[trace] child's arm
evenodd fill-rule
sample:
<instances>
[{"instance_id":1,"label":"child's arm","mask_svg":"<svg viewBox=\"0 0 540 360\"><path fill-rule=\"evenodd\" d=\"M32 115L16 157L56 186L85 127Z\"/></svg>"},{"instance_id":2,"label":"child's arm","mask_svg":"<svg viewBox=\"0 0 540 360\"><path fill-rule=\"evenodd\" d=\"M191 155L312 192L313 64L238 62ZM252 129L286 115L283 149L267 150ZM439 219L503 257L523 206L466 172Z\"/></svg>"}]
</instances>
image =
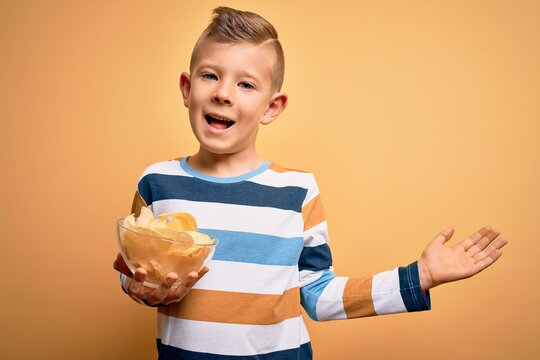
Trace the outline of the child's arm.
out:
<instances>
[{"instance_id":1,"label":"child's arm","mask_svg":"<svg viewBox=\"0 0 540 360\"><path fill-rule=\"evenodd\" d=\"M449 228L441 232L426 248L423 252L418 262L418 267L421 286L423 290L428 290L438 285L454 281L468 278L480 272L495 262L502 254L501 248L505 246L508 242L505 237L498 238L500 232L488 226L485 226L478 231L459 243L451 247L443 246L453 235L454 230Z\"/></svg>"},{"instance_id":2,"label":"child's arm","mask_svg":"<svg viewBox=\"0 0 540 360\"><path fill-rule=\"evenodd\" d=\"M205 266L199 273L192 271L188 276L176 289L170 289L178 277L176 273L169 273L158 288L151 288L143 285L147 275L145 268L138 268L133 275L119 253L113 264L114 269L120 272L125 281L122 281L122 288L131 298L140 303L152 306L168 305L180 301L191 289L209 270Z\"/></svg>"},{"instance_id":3,"label":"child's arm","mask_svg":"<svg viewBox=\"0 0 540 360\"><path fill-rule=\"evenodd\" d=\"M315 320L323 320L346 319L394 313L428 310L431 306L429 289L440 284L469 277L483 270L497 260L501 255L501 248L508 243L504 238L497 239L500 233L486 226L454 247L447 247L443 245L451 236L454 230L448 229L442 232L427 246L419 260L406 266L364 277L351 277L335 276L332 267L332 258L328 242L328 230L317 186L314 179L302 208L304 222L304 248L299 260L301 298L302 304L311 318Z\"/></svg>"},{"instance_id":4,"label":"child's arm","mask_svg":"<svg viewBox=\"0 0 540 360\"><path fill-rule=\"evenodd\" d=\"M353 278L336 276L331 269L331 255L328 247L324 245L318 251L311 248L304 249L303 255L311 254L301 258L301 265L311 271L301 271L301 292L303 305L310 316L316 320L344 319L395 313L427 310L431 308L429 289L441 284L471 277L494 263L502 254L501 248L509 242L503 237L499 238L500 233L488 226L486 226L453 247L448 247L443 245L454 234L451 228L444 230L427 246L419 260L407 266L397 268L370 276Z\"/></svg>"}]
</instances>

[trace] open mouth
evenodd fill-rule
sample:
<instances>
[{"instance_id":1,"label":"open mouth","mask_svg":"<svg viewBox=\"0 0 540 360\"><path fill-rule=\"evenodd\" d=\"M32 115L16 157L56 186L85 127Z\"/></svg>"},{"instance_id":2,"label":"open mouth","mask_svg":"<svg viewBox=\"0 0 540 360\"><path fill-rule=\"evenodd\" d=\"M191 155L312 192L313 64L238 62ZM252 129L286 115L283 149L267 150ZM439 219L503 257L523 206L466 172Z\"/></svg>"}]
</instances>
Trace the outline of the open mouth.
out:
<instances>
[{"instance_id":1,"label":"open mouth","mask_svg":"<svg viewBox=\"0 0 540 360\"><path fill-rule=\"evenodd\" d=\"M218 117L215 115L211 115L207 114L204 116L207 123L211 126L218 129L225 129L229 128L236 123L232 120L226 118Z\"/></svg>"}]
</instances>

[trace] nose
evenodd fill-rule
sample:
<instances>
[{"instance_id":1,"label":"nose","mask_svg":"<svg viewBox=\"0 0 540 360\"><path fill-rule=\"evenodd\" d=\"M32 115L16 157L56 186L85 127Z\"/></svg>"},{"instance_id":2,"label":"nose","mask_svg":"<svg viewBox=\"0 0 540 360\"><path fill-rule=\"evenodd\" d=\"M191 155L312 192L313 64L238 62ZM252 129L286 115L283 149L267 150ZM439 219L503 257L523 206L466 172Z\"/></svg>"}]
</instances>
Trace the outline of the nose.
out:
<instances>
[{"instance_id":1,"label":"nose","mask_svg":"<svg viewBox=\"0 0 540 360\"><path fill-rule=\"evenodd\" d=\"M212 95L212 101L218 104L229 105L233 104L232 103L232 93L229 87L226 83L222 82L218 83L213 94Z\"/></svg>"}]
</instances>

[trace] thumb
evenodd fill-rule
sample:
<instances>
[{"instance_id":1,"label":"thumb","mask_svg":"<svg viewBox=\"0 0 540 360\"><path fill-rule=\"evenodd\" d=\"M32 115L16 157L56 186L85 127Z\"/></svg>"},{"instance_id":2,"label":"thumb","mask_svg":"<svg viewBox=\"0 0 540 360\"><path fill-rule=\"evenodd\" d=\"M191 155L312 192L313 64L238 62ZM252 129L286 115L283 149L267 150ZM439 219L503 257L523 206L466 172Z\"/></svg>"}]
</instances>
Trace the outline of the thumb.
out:
<instances>
[{"instance_id":1,"label":"thumb","mask_svg":"<svg viewBox=\"0 0 540 360\"><path fill-rule=\"evenodd\" d=\"M437 235L437 236L432 242L432 243L442 245L445 243L451 238L454 233L454 229L452 227L448 227Z\"/></svg>"},{"instance_id":2,"label":"thumb","mask_svg":"<svg viewBox=\"0 0 540 360\"><path fill-rule=\"evenodd\" d=\"M113 263L113 267L115 270L120 272L130 277L132 277L133 276L131 271L125 262L123 258L120 253L119 254L118 252L117 257Z\"/></svg>"}]
</instances>

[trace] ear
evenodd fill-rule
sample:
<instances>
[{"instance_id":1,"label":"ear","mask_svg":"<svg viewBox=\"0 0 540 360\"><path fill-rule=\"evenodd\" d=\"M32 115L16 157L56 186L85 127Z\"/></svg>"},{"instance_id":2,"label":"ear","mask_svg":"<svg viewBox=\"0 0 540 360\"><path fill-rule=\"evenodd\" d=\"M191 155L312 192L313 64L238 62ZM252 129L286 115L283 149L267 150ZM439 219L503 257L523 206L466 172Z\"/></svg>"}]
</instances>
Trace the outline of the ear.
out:
<instances>
[{"instance_id":1,"label":"ear","mask_svg":"<svg viewBox=\"0 0 540 360\"><path fill-rule=\"evenodd\" d=\"M190 80L190 76L188 73L184 72L181 75L179 84L183 99L183 104L184 102L185 107L188 107L188 103L190 92L191 85Z\"/></svg>"},{"instance_id":2,"label":"ear","mask_svg":"<svg viewBox=\"0 0 540 360\"><path fill-rule=\"evenodd\" d=\"M267 125L273 122L281 113L286 107L288 102L288 97L286 93L282 92L279 92L274 94L271 98L267 109L263 115L263 119L262 119L260 124Z\"/></svg>"}]
</instances>

